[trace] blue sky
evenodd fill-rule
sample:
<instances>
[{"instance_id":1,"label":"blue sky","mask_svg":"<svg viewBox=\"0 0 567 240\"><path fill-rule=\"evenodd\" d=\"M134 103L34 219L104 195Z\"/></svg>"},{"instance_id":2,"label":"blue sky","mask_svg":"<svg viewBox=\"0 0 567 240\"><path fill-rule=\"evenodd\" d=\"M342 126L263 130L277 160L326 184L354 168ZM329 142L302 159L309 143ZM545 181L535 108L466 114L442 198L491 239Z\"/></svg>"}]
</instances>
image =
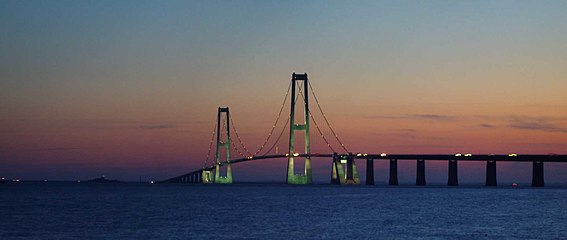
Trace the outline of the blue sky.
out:
<instances>
[{"instance_id":1,"label":"blue sky","mask_svg":"<svg viewBox=\"0 0 567 240\"><path fill-rule=\"evenodd\" d=\"M484 153L565 153L567 138L567 26L567 3L563 1L0 1L0 122L0 160L6 176L26 178L41 172L47 178L73 179L108 173L128 179L137 179L140 175L157 178L175 175L182 169L200 167L208 140L218 106L230 106L242 136L252 146L259 145L270 128L293 72L307 72L328 116L344 141L355 151L446 153L465 151ZM42 167L55 164L52 170L41 171Z\"/></svg>"}]
</instances>

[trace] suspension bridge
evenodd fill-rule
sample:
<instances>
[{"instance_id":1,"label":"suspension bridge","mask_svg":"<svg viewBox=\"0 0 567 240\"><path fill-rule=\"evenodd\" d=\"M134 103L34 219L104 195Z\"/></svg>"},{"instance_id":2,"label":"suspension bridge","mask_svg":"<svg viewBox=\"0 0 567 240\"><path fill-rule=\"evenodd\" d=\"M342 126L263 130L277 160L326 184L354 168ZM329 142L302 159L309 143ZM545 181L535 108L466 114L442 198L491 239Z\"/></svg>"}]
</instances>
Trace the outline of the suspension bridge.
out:
<instances>
[{"instance_id":1,"label":"suspension bridge","mask_svg":"<svg viewBox=\"0 0 567 240\"><path fill-rule=\"evenodd\" d=\"M356 160L366 160L366 185L374 185L374 161L378 160L389 161L389 185L398 185L398 160L416 160L416 185L426 185L425 163L429 160L443 160L448 162L448 171L447 186L458 186L458 161L486 161L486 186L497 186L496 163L505 161L512 162L532 162L532 187L544 187L544 162L567 162L567 155L528 155L512 154L502 155L458 153L454 154L417 154L351 153L342 142L332 127L322 108L308 79L307 73L299 74L294 72L275 121L265 140L256 151L250 151L239 135L232 118L228 107L219 107L215 126L212 132L207 155L202 168L162 181L174 183L229 184L233 182L233 178L231 165L243 162L258 161L269 159L288 159L286 184L309 184L313 183L311 162L312 158L325 158L333 162L329 181L333 184L346 185L362 183L356 165ZM316 131L331 153L311 153L311 146L310 123L314 124ZM319 125L309 107L309 93L311 93L317 106L317 112L323 119L324 125ZM287 150L285 154L278 154L278 145L287 129L289 133ZM285 123L281 126L284 107L290 98L290 112ZM295 140L298 133L304 139L302 149L296 149L301 143ZM303 164L301 173L296 173L295 166L301 159ZM231 129L234 131L238 144L232 144ZM216 152L214 157L210 155L216 138ZM231 159L231 150L235 151L241 157ZM221 173L221 168L226 168L224 174ZM280 127L279 133L274 135ZM221 155L225 155L224 160Z\"/></svg>"}]
</instances>

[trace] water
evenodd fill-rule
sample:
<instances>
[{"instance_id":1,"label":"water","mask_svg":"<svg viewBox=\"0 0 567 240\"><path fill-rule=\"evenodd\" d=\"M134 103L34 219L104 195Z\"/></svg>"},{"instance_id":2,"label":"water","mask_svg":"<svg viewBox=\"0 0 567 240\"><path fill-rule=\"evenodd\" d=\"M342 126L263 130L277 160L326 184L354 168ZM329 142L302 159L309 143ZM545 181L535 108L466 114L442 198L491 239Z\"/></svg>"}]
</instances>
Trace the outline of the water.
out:
<instances>
[{"instance_id":1,"label":"water","mask_svg":"<svg viewBox=\"0 0 567 240\"><path fill-rule=\"evenodd\" d=\"M228 185L136 184L130 183L108 184L73 183L27 183L0 185L0 204L2 223L0 227L0 239L285 239L340 239L417 239L567 239L567 188L527 188L443 187L333 186L329 185L291 186L280 184L240 184Z\"/></svg>"}]
</instances>

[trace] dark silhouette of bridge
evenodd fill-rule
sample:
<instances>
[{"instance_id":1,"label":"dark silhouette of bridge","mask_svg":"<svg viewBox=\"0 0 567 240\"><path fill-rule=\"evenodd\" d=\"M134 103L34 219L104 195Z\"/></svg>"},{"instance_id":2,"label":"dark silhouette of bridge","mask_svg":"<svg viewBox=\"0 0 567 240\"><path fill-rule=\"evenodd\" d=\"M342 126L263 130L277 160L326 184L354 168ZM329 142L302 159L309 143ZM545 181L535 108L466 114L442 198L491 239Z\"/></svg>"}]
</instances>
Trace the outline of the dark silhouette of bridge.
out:
<instances>
[{"instance_id":1,"label":"dark silhouette of bridge","mask_svg":"<svg viewBox=\"0 0 567 240\"><path fill-rule=\"evenodd\" d=\"M308 80L307 73L299 74L293 73L292 78L276 120L267 138L257 151L251 153L242 141L235 128L228 107L219 107L215 129L212 135L208 153L203 167L185 174L168 179L162 182L189 183L233 183L231 164L280 158L288 159L287 177L285 181L289 184L312 184L311 157L332 159L331 184L361 184L360 178L356 166L356 160L366 160L366 185L374 185L374 170L373 165L375 160L388 160L390 165L389 178L389 185L398 185L397 160L415 160L417 164L416 169L416 185L426 185L425 162L431 160L443 160L448 161L448 176L447 185L452 186L458 186L458 161L486 161L486 186L497 186L496 162L532 162L532 187L544 187L544 162L567 162L567 155L533 155L509 154L503 155L459 153L453 154L398 154L350 153L332 128L322 109ZM282 111L291 90L291 110L286 123L275 141L263 155L258 154L267 146L282 115ZM310 121L315 124L317 131L332 153L310 153ZM330 132L334 138L328 138L317 123L309 109L308 88L311 92ZM289 122L289 147L286 154L270 154L281 138ZM298 153L295 149L295 137L296 131L302 132L305 140L303 153ZM303 102L303 120L297 123L295 117L296 103L299 99ZM295 160L304 158L303 174L295 174L294 166ZM215 134L216 134L216 153L214 162L210 159L210 155ZM232 139L230 135L231 124L240 146L231 144ZM231 159L231 149L235 150L242 158ZM344 153L338 153L332 144L340 146ZM221 167L226 167L226 176L221 176ZM221 160L222 149L226 152L226 160Z\"/></svg>"}]
</instances>

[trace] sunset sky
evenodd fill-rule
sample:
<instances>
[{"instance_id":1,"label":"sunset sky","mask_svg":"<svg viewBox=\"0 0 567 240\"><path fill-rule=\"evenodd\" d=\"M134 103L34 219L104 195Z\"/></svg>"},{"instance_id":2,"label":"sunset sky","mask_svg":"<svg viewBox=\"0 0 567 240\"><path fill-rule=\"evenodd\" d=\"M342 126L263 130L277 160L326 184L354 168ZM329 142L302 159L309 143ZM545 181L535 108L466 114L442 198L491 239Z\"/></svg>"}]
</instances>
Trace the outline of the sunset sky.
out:
<instances>
[{"instance_id":1,"label":"sunset sky","mask_svg":"<svg viewBox=\"0 0 567 240\"><path fill-rule=\"evenodd\" d=\"M340 138L351 152L386 153L497 153L567 154L567 1L126 1L22 1L0 0L0 176L8 178L70 180L95 178L101 175L122 180L161 180L194 170L203 166L219 106L228 106L240 136L249 148L256 150L268 134L277 115L293 72L307 73L324 111ZM235 181L285 181L286 159L234 165ZM531 163L498 163L499 182L531 182ZM483 183L485 170L484 162L459 164L459 176L462 183ZM567 164L546 164L546 182L567 183ZM427 181L446 182L446 162L428 163ZM314 159L315 182L327 182L330 178L330 159ZM400 163L400 182L415 182L415 161ZM387 181L387 163L376 162L376 182ZM313 151L329 152L312 127ZM288 136L285 132L280 148L286 149ZM362 176L365 163L357 162ZM312 113L317 107L312 99Z\"/></svg>"}]
</instances>

